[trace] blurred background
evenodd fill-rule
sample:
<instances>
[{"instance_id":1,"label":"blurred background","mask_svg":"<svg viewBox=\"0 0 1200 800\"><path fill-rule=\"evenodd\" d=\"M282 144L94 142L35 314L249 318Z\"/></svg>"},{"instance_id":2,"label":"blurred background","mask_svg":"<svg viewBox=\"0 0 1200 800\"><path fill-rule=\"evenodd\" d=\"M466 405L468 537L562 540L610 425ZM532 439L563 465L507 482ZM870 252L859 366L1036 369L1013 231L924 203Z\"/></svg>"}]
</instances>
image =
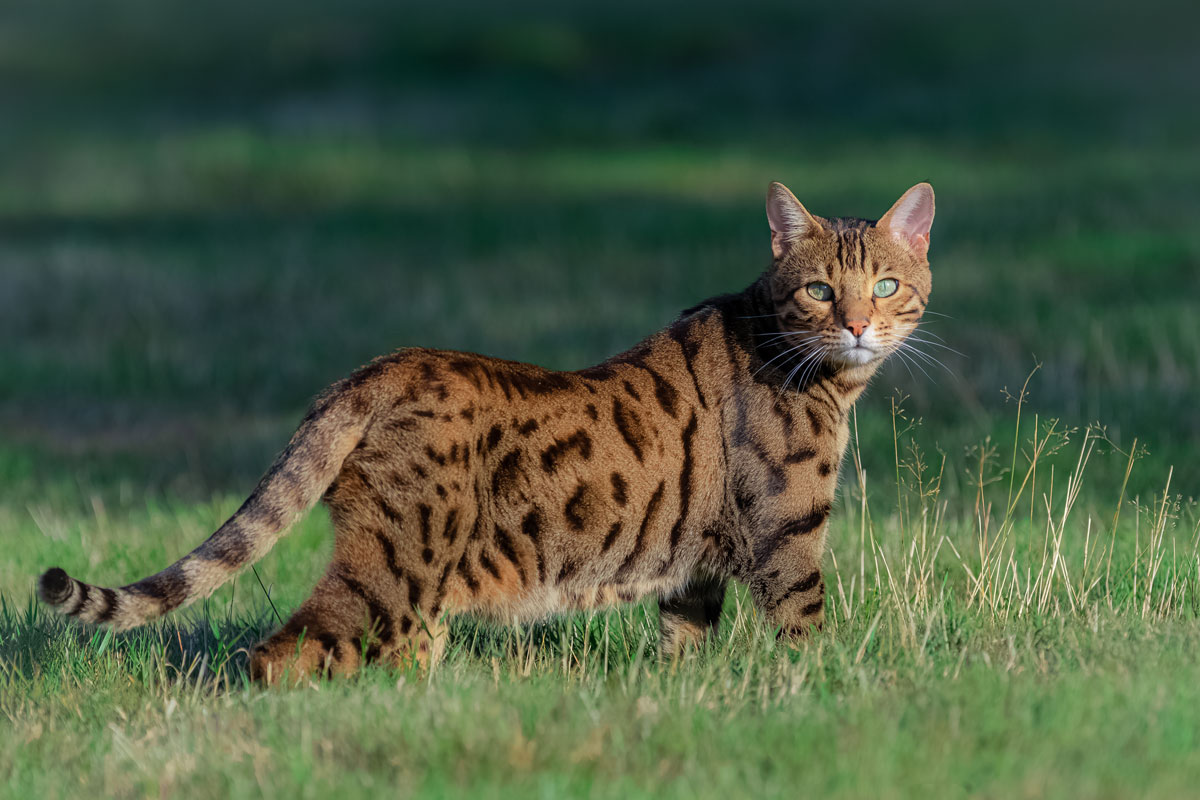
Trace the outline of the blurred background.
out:
<instances>
[{"instance_id":1,"label":"blurred background","mask_svg":"<svg viewBox=\"0 0 1200 800\"><path fill-rule=\"evenodd\" d=\"M243 496L285 441L313 394L373 356L410 344L462 349L562 368L583 367L632 344L702 298L747 286L770 261L763 196L768 180L783 180L815 214L878 217L913 182L930 180L939 197L932 249L934 289L927 329L956 351L925 348L946 366L889 364L858 410L864 457L884 492L892 458L890 404L897 391L925 441L948 455L948 483L960 482L975 443L1012 437L1015 393L1038 362L1027 411L1072 427L1102 421L1115 445L1148 447L1152 468L1135 473L1130 492L1160 490L1173 464L1173 491L1196 494L1200 437L1200 138L1200 6L1178 2L995 2L731 3L382 2L110 0L92 3L45 0L0 10L0 485L0 521L27 520L29 504L95 512L167 498L189 502ZM1119 484L1125 459L1095 469L1097 487Z\"/></svg>"}]
</instances>

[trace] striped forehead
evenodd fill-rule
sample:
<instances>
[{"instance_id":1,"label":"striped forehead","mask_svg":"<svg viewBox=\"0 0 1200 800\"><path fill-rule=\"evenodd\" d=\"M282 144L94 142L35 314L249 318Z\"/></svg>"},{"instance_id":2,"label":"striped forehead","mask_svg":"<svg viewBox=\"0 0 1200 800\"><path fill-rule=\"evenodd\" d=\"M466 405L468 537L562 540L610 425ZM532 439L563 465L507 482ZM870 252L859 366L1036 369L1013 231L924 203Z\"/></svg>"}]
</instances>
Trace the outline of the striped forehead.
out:
<instances>
[{"instance_id":1,"label":"striped forehead","mask_svg":"<svg viewBox=\"0 0 1200 800\"><path fill-rule=\"evenodd\" d=\"M874 265L867 252L865 232L872 227L872 223L867 220L848 218L835 218L828 221L827 226L835 236L836 250L832 261L826 265L827 274L832 278L843 272L875 272Z\"/></svg>"}]
</instances>

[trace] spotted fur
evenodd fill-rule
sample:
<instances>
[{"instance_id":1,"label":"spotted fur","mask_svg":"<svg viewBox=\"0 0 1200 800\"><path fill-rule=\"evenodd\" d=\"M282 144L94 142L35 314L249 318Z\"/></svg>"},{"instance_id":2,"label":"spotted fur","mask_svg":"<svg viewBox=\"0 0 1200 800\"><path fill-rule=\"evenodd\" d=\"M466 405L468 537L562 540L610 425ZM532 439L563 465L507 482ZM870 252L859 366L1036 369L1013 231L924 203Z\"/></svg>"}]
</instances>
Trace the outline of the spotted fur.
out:
<instances>
[{"instance_id":1,"label":"spotted fur","mask_svg":"<svg viewBox=\"0 0 1200 800\"><path fill-rule=\"evenodd\" d=\"M288 445L241 508L204 543L164 571L119 589L94 588L52 568L40 580L41 599L71 617L124 630L202 598L266 553L297 517L323 498L336 531L332 562L310 596L275 635L252 651L251 673L269 683L315 672L348 673L364 662L436 659L447 616L468 612L511 621L659 595L663 653L673 653L716 628L728 579L740 579L781 634L799 636L821 626L825 586L821 574L826 525L848 436L847 414L879 363L915 328L929 296L930 278L926 256L934 195L925 183L912 188L880 221L813 217L778 183L767 195L774 257L771 267L745 291L704 301L630 350L588 370L564 372L458 352L409 348L376 360L318 397ZM899 281L898 292L879 298L871 290L883 277ZM832 298L819 301L808 288L816 281L831 286ZM873 341L867 355L846 343Z\"/></svg>"}]
</instances>

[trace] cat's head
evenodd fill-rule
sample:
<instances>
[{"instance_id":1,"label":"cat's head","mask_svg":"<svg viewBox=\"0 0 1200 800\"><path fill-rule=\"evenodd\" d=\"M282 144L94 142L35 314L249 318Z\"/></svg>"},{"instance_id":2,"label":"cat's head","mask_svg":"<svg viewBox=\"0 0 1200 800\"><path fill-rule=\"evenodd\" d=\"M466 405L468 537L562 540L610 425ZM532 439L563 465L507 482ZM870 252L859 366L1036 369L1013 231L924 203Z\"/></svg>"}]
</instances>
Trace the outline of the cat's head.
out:
<instances>
[{"instance_id":1,"label":"cat's head","mask_svg":"<svg viewBox=\"0 0 1200 800\"><path fill-rule=\"evenodd\" d=\"M767 208L774 262L767 279L784 346L798 348L797 357L817 365L823 363L841 369L872 368L897 349L916 326L925 309L932 285L927 255L934 212L934 194L931 185L921 182L907 191L878 222L849 218L822 218L811 215L785 186L773 182L768 190Z\"/></svg>"}]
</instances>

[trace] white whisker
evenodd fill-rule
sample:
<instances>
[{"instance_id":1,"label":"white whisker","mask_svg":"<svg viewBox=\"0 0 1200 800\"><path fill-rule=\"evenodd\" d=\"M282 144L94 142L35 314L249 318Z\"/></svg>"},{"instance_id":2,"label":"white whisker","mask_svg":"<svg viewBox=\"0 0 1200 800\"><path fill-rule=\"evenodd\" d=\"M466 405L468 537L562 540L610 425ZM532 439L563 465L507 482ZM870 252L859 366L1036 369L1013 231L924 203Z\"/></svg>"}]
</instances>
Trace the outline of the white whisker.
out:
<instances>
[{"instance_id":1,"label":"white whisker","mask_svg":"<svg viewBox=\"0 0 1200 800\"><path fill-rule=\"evenodd\" d=\"M904 353L905 349L911 350L911 348L905 348L901 348L897 348L894 352L900 355L902 359L906 359L919 369L926 377L931 382L935 384L938 383L932 377L924 368L920 362L912 358L911 353Z\"/></svg>"},{"instance_id":2,"label":"white whisker","mask_svg":"<svg viewBox=\"0 0 1200 800\"><path fill-rule=\"evenodd\" d=\"M796 353L803 353L807 348L805 344L801 344L787 349L776 355L768 361L761 365L752 377L756 377L765 368L779 359L784 356L789 356Z\"/></svg>"},{"instance_id":3,"label":"white whisker","mask_svg":"<svg viewBox=\"0 0 1200 800\"><path fill-rule=\"evenodd\" d=\"M941 361L935 357L922 351L910 343L902 342L895 352L905 351L911 355L916 355L930 365L937 365L951 374L955 373Z\"/></svg>"},{"instance_id":4,"label":"white whisker","mask_svg":"<svg viewBox=\"0 0 1200 800\"><path fill-rule=\"evenodd\" d=\"M782 388L786 389L790 383L793 376L807 364L818 361L825 351L824 347L817 347L798 363L788 374L782 384Z\"/></svg>"},{"instance_id":5,"label":"white whisker","mask_svg":"<svg viewBox=\"0 0 1200 800\"><path fill-rule=\"evenodd\" d=\"M953 348L941 343L921 338L910 333L907 339L916 342L940 348L965 358L969 358L965 354Z\"/></svg>"}]
</instances>

